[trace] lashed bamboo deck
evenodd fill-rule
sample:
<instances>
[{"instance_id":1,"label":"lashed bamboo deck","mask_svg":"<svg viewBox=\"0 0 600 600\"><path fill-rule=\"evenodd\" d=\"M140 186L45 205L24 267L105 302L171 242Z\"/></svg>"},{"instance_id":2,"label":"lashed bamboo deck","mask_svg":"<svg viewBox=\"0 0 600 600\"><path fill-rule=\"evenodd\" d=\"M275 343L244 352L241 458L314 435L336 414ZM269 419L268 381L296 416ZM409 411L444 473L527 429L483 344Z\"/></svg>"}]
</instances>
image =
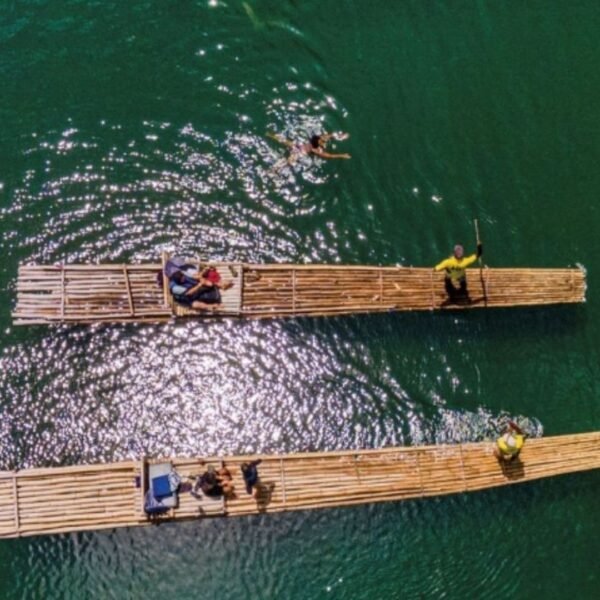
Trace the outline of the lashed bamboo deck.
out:
<instances>
[{"instance_id":1,"label":"lashed bamboo deck","mask_svg":"<svg viewBox=\"0 0 600 600\"><path fill-rule=\"evenodd\" d=\"M173 303L165 283L162 289L157 283L157 275L162 268L161 264L135 265L85 265L51 266L28 265L19 267L17 286L17 304L12 314L16 325L34 324L116 322L160 322L179 317L200 317L231 316L257 318L300 316L320 316L375 312L461 309L577 303L585 301L585 271L581 268L549 269L468 269L468 280L471 302L449 303L444 290L444 275L427 268L315 265L265 265L230 263L217 263L224 280L231 280L235 285L223 294L223 305L217 313L205 313L188 309Z\"/></svg>"},{"instance_id":2,"label":"lashed bamboo deck","mask_svg":"<svg viewBox=\"0 0 600 600\"><path fill-rule=\"evenodd\" d=\"M501 465L493 454L494 443L395 448L347 452L311 453L263 457L260 467L260 489L256 499L246 494L240 472L240 464L249 457L230 457L205 461L217 465L223 461L234 477L236 498L201 503L189 493L181 493L179 506L159 520L202 518L206 516L228 516L312 509L408 499L474 491L569 473L600 468L600 432L587 433L527 440L518 461ZM143 512L143 487L136 487L136 477L143 471L142 462L124 462L113 464L25 470L17 472L0 472L0 538L144 525L150 522ZM201 474L206 468L198 459L174 459L173 464L182 476Z\"/></svg>"}]
</instances>

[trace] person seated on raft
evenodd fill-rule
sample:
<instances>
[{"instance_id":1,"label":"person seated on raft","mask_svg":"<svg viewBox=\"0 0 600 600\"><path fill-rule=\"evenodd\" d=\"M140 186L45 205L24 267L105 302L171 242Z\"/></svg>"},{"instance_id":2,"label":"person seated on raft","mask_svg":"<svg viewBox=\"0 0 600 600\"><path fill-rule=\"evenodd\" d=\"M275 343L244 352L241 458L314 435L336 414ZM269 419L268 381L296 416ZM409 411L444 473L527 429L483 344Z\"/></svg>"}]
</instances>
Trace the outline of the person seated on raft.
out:
<instances>
[{"instance_id":1,"label":"person seated on raft","mask_svg":"<svg viewBox=\"0 0 600 600\"><path fill-rule=\"evenodd\" d=\"M312 154L324 159L350 159L352 155L345 153L330 153L325 151L326 144L329 140L333 139L341 141L348 138L350 134L339 132L341 133L330 133L316 134L311 136L308 142L304 143L296 143L286 139L278 134L272 133L267 134L270 138L288 147L290 152L289 156L276 164L278 166L282 162L292 166L301 156Z\"/></svg>"},{"instance_id":2,"label":"person seated on raft","mask_svg":"<svg viewBox=\"0 0 600 600\"><path fill-rule=\"evenodd\" d=\"M194 493L200 489L204 495L211 497L219 497L223 495L229 496L233 494L234 488L231 475L227 469L223 467L217 471L213 466L209 466L205 472L201 476L196 479L196 483L194 487Z\"/></svg>"},{"instance_id":3,"label":"person seated on raft","mask_svg":"<svg viewBox=\"0 0 600 600\"><path fill-rule=\"evenodd\" d=\"M225 283L221 283L221 276L215 267L211 266L206 266L199 274L199 276L211 282L213 286L219 289L224 291L229 289L234 286L234 282L230 281ZM193 278L196 274L197 279L197 273L191 272Z\"/></svg>"},{"instance_id":4,"label":"person seated on raft","mask_svg":"<svg viewBox=\"0 0 600 600\"><path fill-rule=\"evenodd\" d=\"M169 284L169 288L174 299L179 303L200 310L217 310L217 305L221 303L221 295L220 290L229 289L234 283L220 284L221 279L220 276L214 267L208 267L200 273L187 270L186 272L181 270L175 271L171 277Z\"/></svg>"},{"instance_id":5,"label":"person seated on raft","mask_svg":"<svg viewBox=\"0 0 600 600\"><path fill-rule=\"evenodd\" d=\"M476 253L464 258L464 250L463 246L459 244L455 245L453 254L454 255L444 260L434 267L434 271L438 272L444 269L445 273L445 289L450 301L462 299L470 300L467 288L466 273L466 268L473 264L483 253L482 243L478 243Z\"/></svg>"},{"instance_id":6,"label":"person seated on raft","mask_svg":"<svg viewBox=\"0 0 600 600\"><path fill-rule=\"evenodd\" d=\"M225 496L228 497L234 496L234 485L232 480L232 476L229 470L225 467L221 467L221 468L217 470L217 478Z\"/></svg>"}]
</instances>

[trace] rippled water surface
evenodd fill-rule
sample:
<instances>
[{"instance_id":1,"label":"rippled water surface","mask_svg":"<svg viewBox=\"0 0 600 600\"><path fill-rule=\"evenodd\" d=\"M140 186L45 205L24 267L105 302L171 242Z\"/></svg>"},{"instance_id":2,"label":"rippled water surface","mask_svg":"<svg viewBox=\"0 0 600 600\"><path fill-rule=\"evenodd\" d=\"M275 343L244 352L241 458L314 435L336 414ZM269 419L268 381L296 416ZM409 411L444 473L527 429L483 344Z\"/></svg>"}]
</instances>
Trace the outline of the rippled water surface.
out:
<instances>
[{"instance_id":1,"label":"rippled water surface","mask_svg":"<svg viewBox=\"0 0 600 600\"><path fill-rule=\"evenodd\" d=\"M143 2L10 0L0 5L0 302L0 468L69 464L147 456L315 450L488 439L506 416L519 419L534 436L600 429L599 391L600 305L597 299L600 173L599 169L600 13L597 3L427 2L154 0ZM595 597L598 592L598 473L592 473L467 496L390 505L0 542L0 598L191 596L220 598L254 598ZM13 328L10 317L18 265L27 262L155 262L163 249L218 260L433 265L458 241L474 247L473 217L479 220L489 266L586 266L589 299L585 306L443 315L411 314L263 322L185 323L157 326ZM334 144L334 152L350 152L352 159L327 162L306 158L285 166L285 149L265 135L274 131L299 144L319 131L348 131L351 138Z\"/></svg>"}]
</instances>

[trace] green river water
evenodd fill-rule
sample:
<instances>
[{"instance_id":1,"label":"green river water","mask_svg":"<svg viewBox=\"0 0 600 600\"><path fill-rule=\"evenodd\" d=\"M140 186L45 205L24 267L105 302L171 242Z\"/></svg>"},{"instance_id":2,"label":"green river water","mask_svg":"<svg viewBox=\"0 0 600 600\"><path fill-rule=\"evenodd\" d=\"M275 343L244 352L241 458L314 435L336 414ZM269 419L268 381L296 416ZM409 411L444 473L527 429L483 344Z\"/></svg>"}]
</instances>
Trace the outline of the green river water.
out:
<instances>
[{"instance_id":1,"label":"green river water","mask_svg":"<svg viewBox=\"0 0 600 600\"><path fill-rule=\"evenodd\" d=\"M247 0L2 0L0 14L0 469L120 460L128 457L321 450L483 440L508 416L524 424L534 436L600 429L600 254L597 247L600 228L600 5L593 1ZM600 592L600 473L591 472L473 494L393 504L0 541L0 598L147 598L184 597L227 599L596 598ZM17 268L22 262L155 262L163 249L218 260L434 265L459 241L474 249L473 218L478 218L489 266L586 266L588 279L587 303L580 306L259 322L183 323L159 326L16 328L11 323ZM351 133L334 151L351 153L351 161L301 160L291 168L273 169L284 150L264 135L274 130L297 142L323 130Z\"/></svg>"}]
</instances>

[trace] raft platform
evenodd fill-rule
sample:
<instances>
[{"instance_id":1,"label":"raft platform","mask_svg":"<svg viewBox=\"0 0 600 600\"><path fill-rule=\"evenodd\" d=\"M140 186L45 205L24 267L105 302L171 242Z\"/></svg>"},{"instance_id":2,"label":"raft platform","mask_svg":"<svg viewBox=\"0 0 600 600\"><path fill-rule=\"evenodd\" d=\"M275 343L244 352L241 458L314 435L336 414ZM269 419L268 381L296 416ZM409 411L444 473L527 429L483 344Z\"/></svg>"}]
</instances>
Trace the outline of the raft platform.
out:
<instances>
[{"instance_id":1,"label":"raft platform","mask_svg":"<svg viewBox=\"0 0 600 600\"><path fill-rule=\"evenodd\" d=\"M148 462L144 460L98 465L30 469L0 472L0 538L6 538L145 525L158 522L347 506L470 492L570 473L600 468L600 431L580 434L528 439L518 459L510 463L498 461L493 453L495 444L491 442L349 451L262 456L262 462L258 468L260 477L256 499L246 493L240 470L241 463L257 457L243 456L221 457L212 459L186 458L171 459L171 464L183 478L201 475L209 465L226 465L233 477L235 497L214 499L198 498L188 492L180 492L178 505L165 514L148 517L144 511L144 495L148 485Z\"/></svg>"},{"instance_id":2,"label":"raft platform","mask_svg":"<svg viewBox=\"0 0 600 600\"><path fill-rule=\"evenodd\" d=\"M584 268L545 269L469 268L467 276L470 298L449 303L444 287L444 273L436 273L430 268L277 264L209 263L217 267L224 282L231 281L234 286L222 293L223 303L216 312L193 310L173 302L165 278L160 274L167 256L163 256L163 263L132 265L23 265L18 270L16 306L12 314L14 325L28 325L62 323L161 322L188 317L212 319L223 317L264 318L307 316L326 316L399 311L429 311L580 303L585 301L586 281Z\"/></svg>"}]
</instances>

